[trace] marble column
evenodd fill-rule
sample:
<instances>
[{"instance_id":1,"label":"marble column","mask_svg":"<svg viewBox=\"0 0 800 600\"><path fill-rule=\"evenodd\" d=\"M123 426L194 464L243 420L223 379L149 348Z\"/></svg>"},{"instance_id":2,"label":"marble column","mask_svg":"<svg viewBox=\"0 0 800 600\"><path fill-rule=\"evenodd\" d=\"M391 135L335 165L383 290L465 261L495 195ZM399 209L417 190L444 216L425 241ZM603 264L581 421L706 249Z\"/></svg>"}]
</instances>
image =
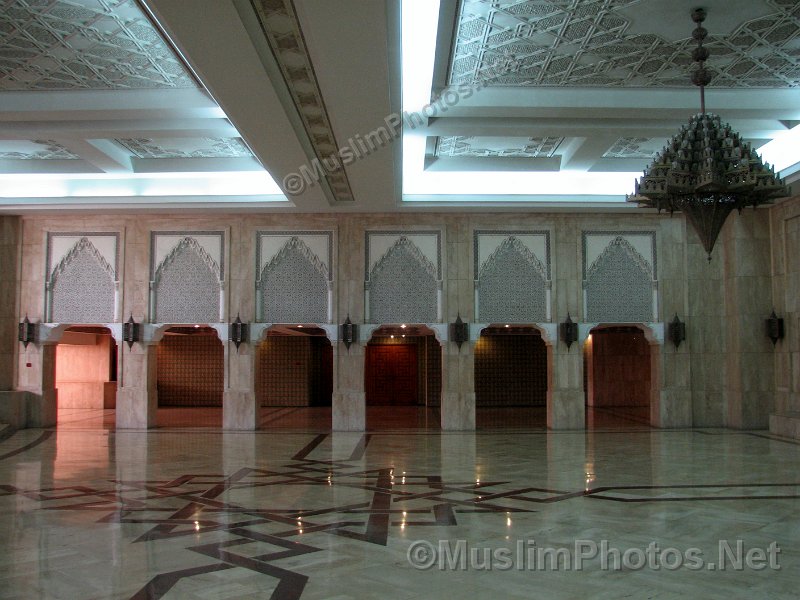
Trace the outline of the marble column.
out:
<instances>
[{"instance_id":1,"label":"marble column","mask_svg":"<svg viewBox=\"0 0 800 600\"><path fill-rule=\"evenodd\" d=\"M29 392L27 396L27 426L36 428L41 427L53 427L57 421L57 402L56 375L55 368L57 343L42 344L37 347L30 345L24 356L26 373L27 377L21 379L21 385ZM25 381L32 376L36 379L33 381Z\"/></svg>"},{"instance_id":2,"label":"marble column","mask_svg":"<svg viewBox=\"0 0 800 600\"><path fill-rule=\"evenodd\" d=\"M259 428L260 414L260 406L254 390L257 348L254 344L241 344L237 351L232 342L227 342L229 347L227 352L226 361L228 369L228 384L223 394L223 430L255 430Z\"/></svg>"},{"instance_id":3,"label":"marble column","mask_svg":"<svg viewBox=\"0 0 800 600\"><path fill-rule=\"evenodd\" d=\"M475 429L476 416L475 409L474 376L474 352L475 342L469 341L462 344L460 350L454 342L443 342L442 347L442 386L441 409L441 425L443 430L462 431L470 431Z\"/></svg>"},{"instance_id":4,"label":"marble column","mask_svg":"<svg viewBox=\"0 0 800 600\"><path fill-rule=\"evenodd\" d=\"M552 349L548 348L548 353L552 358L552 367L548 369L553 373L549 380L547 403L547 424L549 429L585 429L585 399L583 385L583 363L582 348L583 340L578 340L568 349L564 343L560 342L555 343Z\"/></svg>"},{"instance_id":5,"label":"marble column","mask_svg":"<svg viewBox=\"0 0 800 600\"><path fill-rule=\"evenodd\" d=\"M116 414L116 425L118 429L144 429L156 426L156 413L158 405L157 392L157 343L135 343L129 350L126 344L119 344L122 352L122 376L117 393Z\"/></svg>"},{"instance_id":6,"label":"marble column","mask_svg":"<svg viewBox=\"0 0 800 600\"><path fill-rule=\"evenodd\" d=\"M350 349L346 348L343 342L333 343L334 362L336 369L334 380L335 384L332 399L332 427L334 431L364 431L366 427L366 396L364 388L365 346L359 342L351 344Z\"/></svg>"}]
</instances>

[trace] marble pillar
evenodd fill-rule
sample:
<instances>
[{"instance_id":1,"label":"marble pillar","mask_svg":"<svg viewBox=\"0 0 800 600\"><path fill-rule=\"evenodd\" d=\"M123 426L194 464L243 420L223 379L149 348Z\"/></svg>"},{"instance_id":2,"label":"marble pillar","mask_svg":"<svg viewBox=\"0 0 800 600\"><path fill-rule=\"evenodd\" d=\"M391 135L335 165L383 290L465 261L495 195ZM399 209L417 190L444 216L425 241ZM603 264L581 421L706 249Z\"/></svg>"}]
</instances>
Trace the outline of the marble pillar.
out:
<instances>
[{"instance_id":1,"label":"marble pillar","mask_svg":"<svg viewBox=\"0 0 800 600\"><path fill-rule=\"evenodd\" d=\"M474 352L475 342L469 341L462 344L460 350L454 342L443 342L442 347L442 386L441 411L441 426L443 430L460 431L474 431L476 421L474 383Z\"/></svg>"},{"instance_id":2,"label":"marble pillar","mask_svg":"<svg viewBox=\"0 0 800 600\"><path fill-rule=\"evenodd\" d=\"M232 342L227 342L229 347L226 353L227 379L227 385L223 395L223 430L258 430L260 419L260 406L254 390L257 349L257 345L251 344L241 344L237 351Z\"/></svg>"},{"instance_id":3,"label":"marble pillar","mask_svg":"<svg viewBox=\"0 0 800 600\"><path fill-rule=\"evenodd\" d=\"M585 399L583 385L583 370L582 339L568 347L559 341L552 349L548 349L552 357L552 376L549 381L547 403L547 426L551 429L585 429Z\"/></svg>"},{"instance_id":4,"label":"marble pillar","mask_svg":"<svg viewBox=\"0 0 800 600\"><path fill-rule=\"evenodd\" d=\"M156 427L156 413L158 405L157 392L157 343L138 343L128 350L127 344L119 344L122 352L122 377L117 392L116 415L116 425L118 429L144 429Z\"/></svg>"},{"instance_id":5,"label":"marble pillar","mask_svg":"<svg viewBox=\"0 0 800 600\"><path fill-rule=\"evenodd\" d=\"M360 343L353 343L348 350L342 341L334 344L334 361L336 372L334 376L334 390L332 398L332 430L337 431L364 431L366 427L366 396L364 388L365 346Z\"/></svg>"}]
</instances>

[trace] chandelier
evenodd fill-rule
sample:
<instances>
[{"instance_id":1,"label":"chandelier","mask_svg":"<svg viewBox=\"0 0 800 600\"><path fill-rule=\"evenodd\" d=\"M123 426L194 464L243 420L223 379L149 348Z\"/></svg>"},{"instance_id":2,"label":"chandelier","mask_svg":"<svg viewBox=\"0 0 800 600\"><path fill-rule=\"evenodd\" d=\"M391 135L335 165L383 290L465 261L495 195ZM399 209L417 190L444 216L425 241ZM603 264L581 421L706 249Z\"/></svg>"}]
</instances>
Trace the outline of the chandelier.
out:
<instances>
[{"instance_id":1,"label":"chandelier","mask_svg":"<svg viewBox=\"0 0 800 600\"><path fill-rule=\"evenodd\" d=\"M693 116L656 156L635 185L635 194L627 197L627 202L635 202L644 207L673 212L682 211L697 233L710 260L714 244L729 214L735 209L740 212L746 206L757 206L790 194L782 181L768 164L764 164L756 153L727 123L723 124L719 116L705 111L705 86L709 84L713 74L703 65L710 52L702 44L708 33L701 25L706 16L705 9L697 8L692 11L692 19L697 25L691 34L698 46L692 51L692 59L699 64L692 74L692 83L700 87L701 112Z\"/></svg>"}]
</instances>

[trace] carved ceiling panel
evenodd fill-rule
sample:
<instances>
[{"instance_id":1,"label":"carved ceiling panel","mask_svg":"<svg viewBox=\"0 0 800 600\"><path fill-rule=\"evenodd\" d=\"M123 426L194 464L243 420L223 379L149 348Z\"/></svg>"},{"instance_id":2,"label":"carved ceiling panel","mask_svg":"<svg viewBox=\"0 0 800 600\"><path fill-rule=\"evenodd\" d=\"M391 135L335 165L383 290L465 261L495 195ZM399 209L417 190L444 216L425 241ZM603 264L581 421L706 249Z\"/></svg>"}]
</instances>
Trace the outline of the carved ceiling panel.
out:
<instances>
[{"instance_id":1,"label":"carved ceiling panel","mask_svg":"<svg viewBox=\"0 0 800 600\"><path fill-rule=\"evenodd\" d=\"M680 39L670 38L664 21L646 13L647 7L635 0L587 0L583 1L543 0L461 0L448 81L453 85L485 80L498 61L512 58L522 62L521 68L491 81L489 85L522 86L646 87L692 87L686 74L694 44L689 35L693 27L687 13L674 16L685 21L685 36ZM714 34L713 21L730 20L730 15L709 16L707 27L711 33L706 44L714 61L710 65L716 73L710 85L714 87L749 88L792 88L800 86L800 5L794 0L755 0L743 4L741 19L748 19L724 35ZM738 5L726 7L726 12L736 12ZM749 5L758 6L748 12Z\"/></svg>"},{"instance_id":2,"label":"carved ceiling panel","mask_svg":"<svg viewBox=\"0 0 800 600\"><path fill-rule=\"evenodd\" d=\"M137 88L183 88L198 87L195 81L134 0L2 0L0 7L0 90L132 89Z\"/></svg>"}]
</instances>

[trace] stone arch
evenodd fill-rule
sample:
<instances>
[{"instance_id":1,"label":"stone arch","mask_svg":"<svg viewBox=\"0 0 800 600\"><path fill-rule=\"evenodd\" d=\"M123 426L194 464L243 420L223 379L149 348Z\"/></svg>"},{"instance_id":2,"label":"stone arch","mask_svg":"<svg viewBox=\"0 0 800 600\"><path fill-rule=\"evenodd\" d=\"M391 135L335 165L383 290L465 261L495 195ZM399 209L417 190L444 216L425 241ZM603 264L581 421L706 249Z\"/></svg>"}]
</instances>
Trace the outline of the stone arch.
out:
<instances>
[{"instance_id":1,"label":"stone arch","mask_svg":"<svg viewBox=\"0 0 800 600\"><path fill-rule=\"evenodd\" d=\"M611 425L615 426L638 425L660 426L660 406L661 374L660 365L661 345L655 331L648 325L641 323L601 323L593 326L583 345L585 402L587 410L587 427ZM623 340L618 340L610 345L599 343L604 334L628 337ZM604 411L599 421L592 419L591 410ZM602 351L610 354L610 360L598 360ZM603 423L610 418L614 423Z\"/></svg>"},{"instance_id":2,"label":"stone arch","mask_svg":"<svg viewBox=\"0 0 800 600\"><path fill-rule=\"evenodd\" d=\"M508 236L486 260L480 269L478 276L479 295L478 322L501 322L516 323L543 322L547 320L546 292L547 280L546 266L515 236Z\"/></svg>"},{"instance_id":3,"label":"stone arch","mask_svg":"<svg viewBox=\"0 0 800 600\"><path fill-rule=\"evenodd\" d=\"M424 255L414 243L403 235L381 258L371 270L368 284L369 296L369 318L371 323L432 323L438 320L438 287L436 267Z\"/></svg>"},{"instance_id":4,"label":"stone arch","mask_svg":"<svg viewBox=\"0 0 800 600\"><path fill-rule=\"evenodd\" d=\"M366 424L368 429L381 429L394 426L403 427L408 426L440 428L440 412L443 381L442 346L435 329L422 324L382 325L371 330L364 354L364 399L366 410Z\"/></svg>"},{"instance_id":5,"label":"stone arch","mask_svg":"<svg viewBox=\"0 0 800 600\"><path fill-rule=\"evenodd\" d=\"M553 350L552 343L542 327L532 324L512 324L493 323L483 329L475 345L473 371L477 427L546 427L552 408L552 392Z\"/></svg>"},{"instance_id":6,"label":"stone arch","mask_svg":"<svg viewBox=\"0 0 800 600\"><path fill-rule=\"evenodd\" d=\"M49 281L50 293L50 321L60 323L110 323L114 321L115 303L115 275L114 270L88 238L82 237L67 253L53 270Z\"/></svg>"},{"instance_id":7,"label":"stone arch","mask_svg":"<svg viewBox=\"0 0 800 600\"><path fill-rule=\"evenodd\" d=\"M304 242L296 236L292 236L275 256L263 267L258 284L258 292L261 298L260 321L275 323L324 323L328 321L329 303L328 287L329 273L327 268Z\"/></svg>"},{"instance_id":8,"label":"stone arch","mask_svg":"<svg viewBox=\"0 0 800 600\"><path fill-rule=\"evenodd\" d=\"M303 414L307 422L320 427L330 427L333 386L333 346L326 330L311 324L298 325L274 325L267 328L253 341L256 345L256 356L254 389L264 427L268 428L285 426L291 419ZM291 412L292 417L284 421L286 406L303 410Z\"/></svg>"},{"instance_id":9,"label":"stone arch","mask_svg":"<svg viewBox=\"0 0 800 600\"><path fill-rule=\"evenodd\" d=\"M221 286L219 265L202 247L194 238L184 237L170 252L157 267L154 279L155 322L164 323L213 323L220 321L220 296Z\"/></svg>"},{"instance_id":10,"label":"stone arch","mask_svg":"<svg viewBox=\"0 0 800 600\"><path fill-rule=\"evenodd\" d=\"M618 236L610 243L587 270L584 285L586 297L586 322L597 322L622 323L629 322L650 322L654 321L653 293L654 287L653 270L645 258L622 236Z\"/></svg>"}]
</instances>

